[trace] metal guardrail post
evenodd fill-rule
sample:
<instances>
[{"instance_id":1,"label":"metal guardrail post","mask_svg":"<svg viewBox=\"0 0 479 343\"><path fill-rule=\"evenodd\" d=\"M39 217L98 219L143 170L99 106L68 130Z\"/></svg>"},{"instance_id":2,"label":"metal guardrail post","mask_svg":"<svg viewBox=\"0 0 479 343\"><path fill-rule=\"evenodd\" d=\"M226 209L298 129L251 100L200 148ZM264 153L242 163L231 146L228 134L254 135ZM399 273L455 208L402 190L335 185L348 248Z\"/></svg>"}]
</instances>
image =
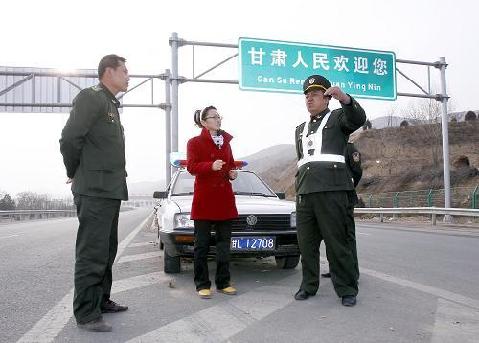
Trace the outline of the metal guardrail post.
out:
<instances>
[{"instance_id":1,"label":"metal guardrail post","mask_svg":"<svg viewBox=\"0 0 479 343\"><path fill-rule=\"evenodd\" d=\"M372 207L372 194L369 194L368 201L369 204L368 207Z\"/></svg>"},{"instance_id":2,"label":"metal guardrail post","mask_svg":"<svg viewBox=\"0 0 479 343\"><path fill-rule=\"evenodd\" d=\"M430 207L432 207L432 194L433 190L431 189L430 188L427 198L427 205ZM433 225L436 225L436 215L432 213L431 218Z\"/></svg>"}]
</instances>

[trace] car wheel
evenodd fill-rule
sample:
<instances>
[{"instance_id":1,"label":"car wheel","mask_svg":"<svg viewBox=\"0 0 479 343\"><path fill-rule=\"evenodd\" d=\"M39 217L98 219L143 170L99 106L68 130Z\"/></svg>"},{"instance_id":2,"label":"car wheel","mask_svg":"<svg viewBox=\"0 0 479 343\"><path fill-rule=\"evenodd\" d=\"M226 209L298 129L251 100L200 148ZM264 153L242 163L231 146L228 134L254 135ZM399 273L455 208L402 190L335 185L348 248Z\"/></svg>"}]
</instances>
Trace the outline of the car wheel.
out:
<instances>
[{"instance_id":1,"label":"car wheel","mask_svg":"<svg viewBox=\"0 0 479 343\"><path fill-rule=\"evenodd\" d=\"M295 268L298 264L300 259L299 255L295 256L275 256L275 260L277 265L280 269L291 269Z\"/></svg>"},{"instance_id":2,"label":"car wheel","mask_svg":"<svg viewBox=\"0 0 479 343\"><path fill-rule=\"evenodd\" d=\"M181 267L180 257L178 256L172 256L168 255L167 251L165 248L163 255L164 253L164 272L167 273L180 273Z\"/></svg>"}]
</instances>

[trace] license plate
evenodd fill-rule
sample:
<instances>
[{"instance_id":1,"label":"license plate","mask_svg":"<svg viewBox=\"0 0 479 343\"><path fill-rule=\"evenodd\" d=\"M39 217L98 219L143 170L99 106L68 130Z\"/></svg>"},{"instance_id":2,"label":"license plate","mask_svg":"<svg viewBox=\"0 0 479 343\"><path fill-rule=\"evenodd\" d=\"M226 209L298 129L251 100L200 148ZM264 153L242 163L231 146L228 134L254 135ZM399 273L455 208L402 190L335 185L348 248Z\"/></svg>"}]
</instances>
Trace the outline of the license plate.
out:
<instances>
[{"instance_id":1,"label":"license plate","mask_svg":"<svg viewBox=\"0 0 479 343\"><path fill-rule=\"evenodd\" d=\"M231 237L231 250L240 251L247 251L245 250L254 251L258 251L273 250L275 249L276 237Z\"/></svg>"}]
</instances>

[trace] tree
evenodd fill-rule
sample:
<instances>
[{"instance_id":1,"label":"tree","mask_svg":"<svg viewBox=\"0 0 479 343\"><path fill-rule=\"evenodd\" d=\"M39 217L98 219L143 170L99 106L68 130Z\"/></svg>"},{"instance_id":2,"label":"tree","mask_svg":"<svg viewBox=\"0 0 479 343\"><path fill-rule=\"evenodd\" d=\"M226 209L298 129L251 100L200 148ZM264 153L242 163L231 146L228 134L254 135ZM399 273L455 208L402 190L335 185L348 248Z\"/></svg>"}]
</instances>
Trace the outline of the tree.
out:
<instances>
[{"instance_id":1,"label":"tree","mask_svg":"<svg viewBox=\"0 0 479 343\"><path fill-rule=\"evenodd\" d=\"M14 210L15 208L15 203L14 201L8 193L4 195L2 199L0 199L0 210Z\"/></svg>"},{"instance_id":2,"label":"tree","mask_svg":"<svg viewBox=\"0 0 479 343\"><path fill-rule=\"evenodd\" d=\"M363 130L371 129L372 128L372 124L369 119L367 119L364 124L362 128L363 128Z\"/></svg>"},{"instance_id":3,"label":"tree","mask_svg":"<svg viewBox=\"0 0 479 343\"><path fill-rule=\"evenodd\" d=\"M409 126L409 122L407 120L403 120L400 124L400 127L405 127Z\"/></svg>"},{"instance_id":4,"label":"tree","mask_svg":"<svg viewBox=\"0 0 479 343\"><path fill-rule=\"evenodd\" d=\"M405 118L409 118L409 122L414 125L420 126L423 135L430 143L431 157L430 155L431 165L435 168L439 168L442 158L442 131L441 126L442 108L442 104L436 100L428 99L421 99L409 103L407 107L403 109L403 115Z\"/></svg>"},{"instance_id":5,"label":"tree","mask_svg":"<svg viewBox=\"0 0 479 343\"><path fill-rule=\"evenodd\" d=\"M41 195L31 192L24 192L17 194L17 209L22 210L32 209L33 210L40 210L49 209L48 207L49 203L49 199L47 195Z\"/></svg>"},{"instance_id":6,"label":"tree","mask_svg":"<svg viewBox=\"0 0 479 343\"><path fill-rule=\"evenodd\" d=\"M450 121L452 123L457 123L457 118L456 117L452 117Z\"/></svg>"},{"instance_id":7,"label":"tree","mask_svg":"<svg viewBox=\"0 0 479 343\"><path fill-rule=\"evenodd\" d=\"M477 116L475 112L473 111L468 111L465 115L465 121L477 120Z\"/></svg>"}]
</instances>

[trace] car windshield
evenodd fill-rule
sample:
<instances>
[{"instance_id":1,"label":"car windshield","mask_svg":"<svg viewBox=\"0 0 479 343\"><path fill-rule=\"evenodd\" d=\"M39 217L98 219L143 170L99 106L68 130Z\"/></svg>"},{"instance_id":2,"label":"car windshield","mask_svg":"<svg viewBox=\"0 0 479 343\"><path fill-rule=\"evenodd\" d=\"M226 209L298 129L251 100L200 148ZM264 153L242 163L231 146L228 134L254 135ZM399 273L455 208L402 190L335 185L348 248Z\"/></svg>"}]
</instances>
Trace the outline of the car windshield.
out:
<instances>
[{"instance_id":1,"label":"car windshield","mask_svg":"<svg viewBox=\"0 0 479 343\"><path fill-rule=\"evenodd\" d=\"M243 171L238 173L238 176L232 183L234 193L238 195L250 195L270 197L276 197L276 194L271 191L257 175L252 172ZM194 176L185 171L181 171L178 175L174 183L171 195L192 195L194 190Z\"/></svg>"}]
</instances>

